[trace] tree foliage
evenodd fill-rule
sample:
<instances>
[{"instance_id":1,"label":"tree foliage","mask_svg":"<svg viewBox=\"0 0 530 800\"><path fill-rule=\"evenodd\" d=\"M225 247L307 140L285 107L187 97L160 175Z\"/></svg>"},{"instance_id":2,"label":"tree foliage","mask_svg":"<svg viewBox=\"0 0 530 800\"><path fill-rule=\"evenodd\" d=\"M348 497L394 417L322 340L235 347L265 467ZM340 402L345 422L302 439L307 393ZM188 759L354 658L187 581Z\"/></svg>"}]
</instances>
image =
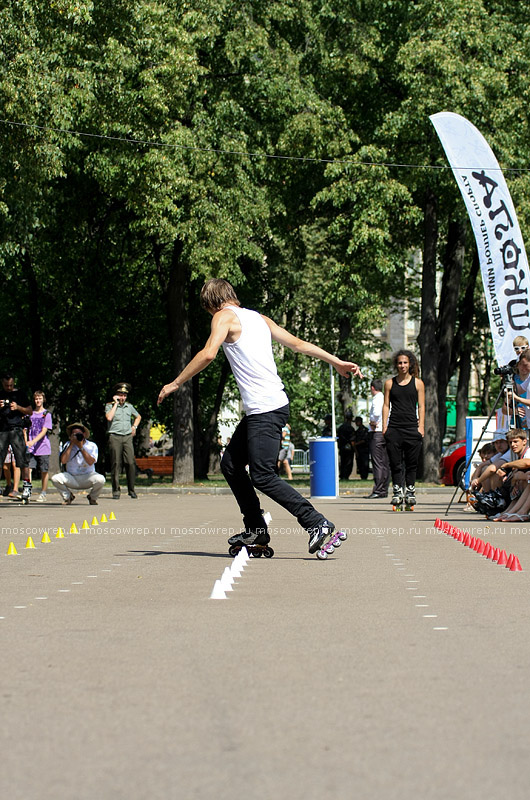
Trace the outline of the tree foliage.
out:
<instances>
[{"instance_id":1,"label":"tree foliage","mask_svg":"<svg viewBox=\"0 0 530 800\"><path fill-rule=\"evenodd\" d=\"M197 307L198 292L205 277L222 276L232 280L244 304L264 311L298 335L365 365L378 345L373 333L397 298L420 294L406 270L412 250L431 251L433 272L446 271L441 290L424 282L422 366L429 375L429 413L444 405L446 387L471 336L469 306L474 277L471 241L455 185L445 161L428 116L445 108L464 114L483 131L502 162L521 169L510 182L523 230L529 219L527 103L528 24L518 5L482 0L344 2L340 0L242 0L139 0L133 4L120 0L19 0L0 9L0 257L5 281L0 303L3 323L3 368L14 368L23 387L45 386L62 423L81 415L104 443L103 403L115 379L130 380L142 416L171 425L175 442L175 477L182 481L206 472L221 398L234 390L221 360L175 396L174 407L154 405L159 386L178 372L207 335L208 319ZM329 368L280 350L277 358L292 401L294 431L316 433L329 406ZM426 243L423 229L428 197L434 200L437 238ZM344 409L368 388L341 381L339 397ZM430 451L434 460L441 439L441 422L432 415Z\"/></svg>"}]
</instances>

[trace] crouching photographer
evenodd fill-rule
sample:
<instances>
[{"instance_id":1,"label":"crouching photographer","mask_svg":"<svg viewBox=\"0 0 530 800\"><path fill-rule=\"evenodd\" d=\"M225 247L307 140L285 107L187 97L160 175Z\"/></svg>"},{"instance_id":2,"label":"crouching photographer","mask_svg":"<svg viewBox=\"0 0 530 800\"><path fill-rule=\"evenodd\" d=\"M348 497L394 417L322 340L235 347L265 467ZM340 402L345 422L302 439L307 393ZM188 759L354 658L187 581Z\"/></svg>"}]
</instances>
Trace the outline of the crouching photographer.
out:
<instances>
[{"instance_id":1,"label":"crouching photographer","mask_svg":"<svg viewBox=\"0 0 530 800\"><path fill-rule=\"evenodd\" d=\"M14 376L8 373L2 376L2 387L0 393L0 466L3 465L10 445L12 449L16 465L21 468L23 480L22 502L28 503L31 493L31 484L29 478L29 461L24 434L24 429L26 425L26 419L32 412L31 402L21 390L15 388Z\"/></svg>"},{"instance_id":2,"label":"crouching photographer","mask_svg":"<svg viewBox=\"0 0 530 800\"><path fill-rule=\"evenodd\" d=\"M98 458L98 448L95 443L89 440L90 433L87 427L78 422L67 425L67 434L70 440L64 447L60 456L60 463L65 466L66 471L58 473L51 478L54 485L63 497L63 504L68 505L76 498L71 489L79 490L88 490L88 501L90 505L97 505L97 499L105 483L105 477L95 471L95 465Z\"/></svg>"}]
</instances>

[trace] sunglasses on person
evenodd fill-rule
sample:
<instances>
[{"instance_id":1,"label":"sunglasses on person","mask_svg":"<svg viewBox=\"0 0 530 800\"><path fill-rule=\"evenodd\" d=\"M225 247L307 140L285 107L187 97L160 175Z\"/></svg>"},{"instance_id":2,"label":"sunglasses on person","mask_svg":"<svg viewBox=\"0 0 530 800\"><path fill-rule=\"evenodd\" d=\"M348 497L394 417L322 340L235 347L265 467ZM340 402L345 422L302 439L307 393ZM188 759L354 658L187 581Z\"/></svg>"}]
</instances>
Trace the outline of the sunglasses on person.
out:
<instances>
[{"instance_id":1,"label":"sunglasses on person","mask_svg":"<svg viewBox=\"0 0 530 800\"><path fill-rule=\"evenodd\" d=\"M514 346L514 349L516 353L521 352L525 352L528 348L528 346Z\"/></svg>"}]
</instances>

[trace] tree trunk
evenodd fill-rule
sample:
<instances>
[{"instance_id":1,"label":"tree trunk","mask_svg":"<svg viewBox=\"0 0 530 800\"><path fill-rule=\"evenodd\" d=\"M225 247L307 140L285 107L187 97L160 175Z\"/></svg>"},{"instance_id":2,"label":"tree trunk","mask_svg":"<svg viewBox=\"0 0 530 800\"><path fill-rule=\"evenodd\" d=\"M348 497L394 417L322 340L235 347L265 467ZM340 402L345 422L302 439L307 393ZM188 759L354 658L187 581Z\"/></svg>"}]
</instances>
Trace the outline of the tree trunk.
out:
<instances>
[{"instance_id":1,"label":"tree trunk","mask_svg":"<svg viewBox=\"0 0 530 800\"><path fill-rule=\"evenodd\" d=\"M213 463L219 467L219 459L220 447L217 443L217 426L218 416L221 408L224 390L230 371L230 366L227 359L223 358L214 404L208 423L204 431L200 431L199 416L200 397L197 385L194 381L194 398L195 428L197 432L195 444L195 478L200 479L206 479Z\"/></svg>"},{"instance_id":2,"label":"tree trunk","mask_svg":"<svg viewBox=\"0 0 530 800\"><path fill-rule=\"evenodd\" d=\"M472 350L471 341L466 340L465 345L461 352L459 367L459 372L456 399L456 423L455 440L465 439L466 435L466 418L468 414L469 396L469 385L471 373L471 358Z\"/></svg>"},{"instance_id":3,"label":"tree trunk","mask_svg":"<svg viewBox=\"0 0 530 800\"><path fill-rule=\"evenodd\" d=\"M479 270L479 262L478 253L475 247L473 255L473 259L463 300L460 313L460 321L458 327L458 334L454 342L452 361L454 362L459 354L459 373L456 402L456 439L466 438L466 419L468 415L469 399L469 384L471 375L472 355L474 351L472 339L472 334L475 316L475 304L474 297L476 282Z\"/></svg>"},{"instance_id":4,"label":"tree trunk","mask_svg":"<svg viewBox=\"0 0 530 800\"><path fill-rule=\"evenodd\" d=\"M28 291L28 312L27 331L29 332L31 344L31 386L32 392L43 387L43 379L42 338L41 334L42 330L39 303L39 288L32 261L28 251L26 250L22 258L22 263L23 273L27 281Z\"/></svg>"},{"instance_id":5,"label":"tree trunk","mask_svg":"<svg viewBox=\"0 0 530 800\"><path fill-rule=\"evenodd\" d=\"M453 373L454 366L452 359L453 344L455 335L461 279L463 269L465 252L466 230L465 222L455 221L449 224L448 235L438 315L438 401L440 417L440 449L445 434L447 418L446 407L447 387Z\"/></svg>"},{"instance_id":6,"label":"tree trunk","mask_svg":"<svg viewBox=\"0 0 530 800\"><path fill-rule=\"evenodd\" d=\"M173 249L171 269L167 292L167 309L172 347L173 378L177 376L191 359L191 348L189 326L189 313L187 299L187 288L190 276L188 267L181 259L182 245L177 241ZM173 481L180 483L192 483L194 478L193 459L193 418L192 383L188 380L173 396L173 444L174 448Z\"/></svg>"},{"instance_id":7,"label":"tree trunk","mask_svg":"<svg viewBox=\"0 0 530 800\"><path fill-rule=\"evenodd\" d=\"M353 397L351 389L351 377L344 377L339 375L339 390L337 397L342 407L342 419L347 409L353 410ZM346 317L341 319L339 326L338 354L341 359L346 357L343 352L344 344L351 336L351 322L349 318Z\"/></svg>"},{"instance_id":8,"label":"tree trunk","mask_svg":"<svg viewBox=\"0 0 530 800\"><path fill-rule=\"evenodd\" d=\"M438 374L439 352L437 336L436 299L436 256L438 232L436 195L429 189L425 197L424 220L424 247L423 254L421 324L418 339L421 354L422 376L425 386L425 431L423 451L423 467L422 476L424 481L433 482L438 481L438 464L440 456L440 434L438 392Z\"/></svg>"}]
</instances>

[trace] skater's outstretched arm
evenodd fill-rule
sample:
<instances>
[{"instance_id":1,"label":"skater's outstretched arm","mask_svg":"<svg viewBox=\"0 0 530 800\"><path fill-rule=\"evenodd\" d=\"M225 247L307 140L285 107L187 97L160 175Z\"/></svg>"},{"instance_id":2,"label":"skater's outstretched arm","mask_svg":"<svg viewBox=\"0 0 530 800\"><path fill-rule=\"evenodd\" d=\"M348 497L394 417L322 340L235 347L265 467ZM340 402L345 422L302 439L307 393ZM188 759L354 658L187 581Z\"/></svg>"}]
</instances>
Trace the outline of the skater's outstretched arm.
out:
<instances>
[{"instance_id":1,"label":"skater's outstretched arm","mask_svg":"<svg viewBox=\"0 0 530 800\"><path fill-rule=\"evenodd\" d=\"M233 325L234 313L228 310L221 310L213 315L211 325L211 330L210 335L205 345L192 359L174 381L167 384L160 391L157 403L158 405L170 394L176 391L185 383L205 368L214 360L221 345L227 338Z\"/></svg>"},{"instance_id":2,"label":"skater's outstretched arm","mask_svg":"<svg viewBox=\"0 0 530 800\"><path fill-rule=\"evenodd\" d=\"M276 341L295 352L312 357L318 358L330 364L344 377L351 375L362 378L363 376L358 365L352 362L342 360L315 345L298 338L279 326L273 320L263 315L262 316L271 331L272 338Z\"/></svg>"}]
</instances>

